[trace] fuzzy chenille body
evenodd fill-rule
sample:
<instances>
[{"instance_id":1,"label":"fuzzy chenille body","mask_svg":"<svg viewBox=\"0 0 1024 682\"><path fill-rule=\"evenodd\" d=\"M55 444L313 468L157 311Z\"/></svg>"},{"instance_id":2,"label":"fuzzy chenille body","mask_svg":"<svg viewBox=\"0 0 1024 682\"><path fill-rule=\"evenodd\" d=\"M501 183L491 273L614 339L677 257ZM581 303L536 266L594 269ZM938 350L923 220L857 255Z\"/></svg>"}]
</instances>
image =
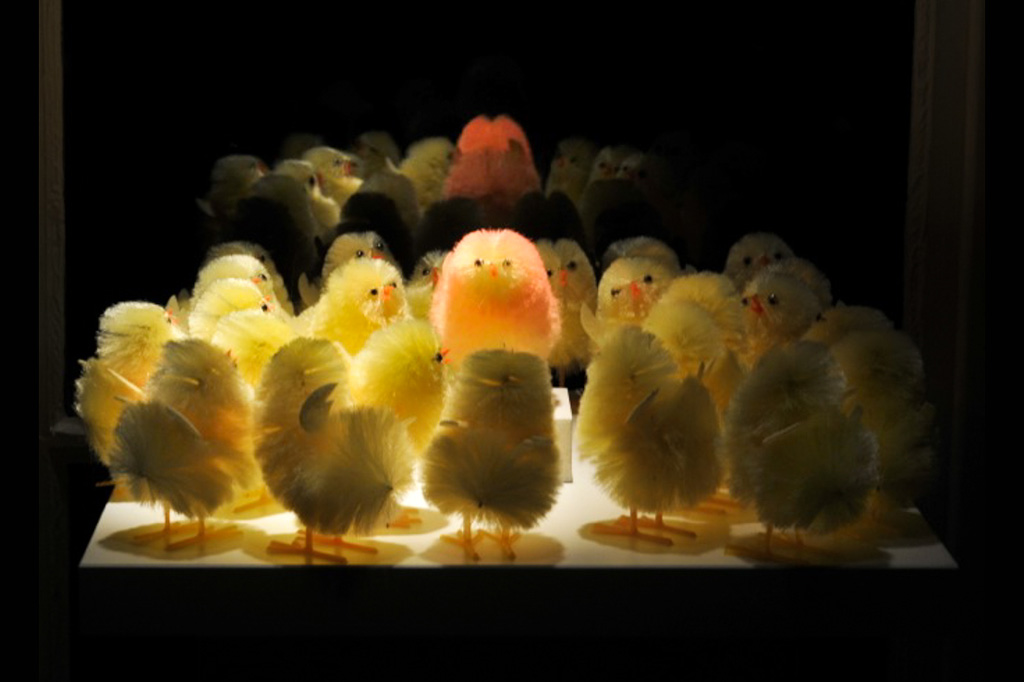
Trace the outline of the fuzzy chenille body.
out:
<instances>
[{"instance_id":1,"label":"fuzzy chenille body","mask_svg":"<svg viewBox=\"0 0 1024 682\"><path fill-rule=\"evenodd\" d=\"M551 289L543 262L535 246L523 236L511 230L479 230L465 236L445 259L440 279L433 298L430 317L441 336L443 345L450 350L452 362L458 365L472 351L487 348L498 348L532 353L546 359L560 334L558 303Z\"/></svg>"}]
</instances>

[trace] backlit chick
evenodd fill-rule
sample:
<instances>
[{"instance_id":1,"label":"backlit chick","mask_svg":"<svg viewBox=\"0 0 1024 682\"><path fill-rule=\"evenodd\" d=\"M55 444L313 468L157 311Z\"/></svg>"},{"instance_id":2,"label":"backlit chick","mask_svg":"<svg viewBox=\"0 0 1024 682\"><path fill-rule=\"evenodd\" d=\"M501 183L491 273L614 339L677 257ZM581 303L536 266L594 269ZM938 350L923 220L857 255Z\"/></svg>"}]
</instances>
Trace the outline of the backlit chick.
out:
<instances>
[{"instance_id":1,"label":"backlit chick","mask_svg":"<svg viewBox=\"0 0 1024 682\"><path fill-rule=\"evenodd\" d=\"M269 252L260 245L251 242L239 241L231 241L214 245L209 248L204 258L203 265L223 256L234 255L247 255L255 257L266 269L269 274L276 300L289 315L294 315L294 308L283 277L277 268Z\"/></svg>"},{"instance_id":2,"label":"backlit chick","mask_svg":"<svg viewBox=\"0 0 1024 682\"><path fill-rule=\"evenodd\" d=\"M327 243L334 230L341 221L341 208L335 200L322 192L316 169L310 162L297 159L285 159L276 165L273 172L291 177L298 181L305 189L309 198L311 210L319 228L317 234L322 243Z\"/></svg>"},{"instance_id":3,"label":"backlit chick","mask_svg":"<svg viewBox=\"0 0 1024 682\"><path fill-rule=\"evenodd\" d=\"M398 167L398 171L412 182L421 213L425 212L430 206L442 199L444 183L447 176L455 146L447 137L433 137L421 140L413 144L407 149L406 156Z\"/></svg>"},{"instance_id":4,"label":"backlit chick","mask_svg":"<svg viewBox=\"0 0 1024 682\"><path fill-rule=\"evenodd\" d=\"M420 452L426 447L440 419L449 380L446 358L437 334L429 322L421 319L410 319L397 322L374 332L352 360L350 383L353 404L389 407L401 421L412 420L408 424L409 434L416 451Z\"/></svg>"},{"instance_id":5,"label":"backlit chick","mask_svg":"<svg viewBox=\"0 0 1024 682\"><path fill-rule=\"evenodd\" d=\"M448 251L434 250L423 255L415 265L411 276L406 285L406 290L410 313L414 317L421 319L429 319L431 305L435 288L440 278L441 268Z\"/></svg>"},{"instance_id":6,"label":"backlit chick","mask_svg":"<svg viewBox=\"0 0 1024 682\"><path fill-rule=\"evenodd\" d=\"M401 151L393 138L387 131L377 130L364 132L358 136L353 146L352 150L361 160L359 171L361 177L365 180L384 170L389 162L396 167L401 160Z\"/></svg>"},{"instance_id":7,"label":"backlit chick","mask_svg":"<svg viewBox=\"0 0 1024 682\"><path fill-rule=\"evenodd\" d=\"M803 258L792 256L773 263L768 266L772 271L794 276L802 281L808 286L818 299L822 310L830 308L833 303L830 281L814 264Z\"/></svg>"},{"instance_id":8,"label":"backlit chick","mask_svg":"<svg viewBox=\"0 0 1024 682\"><path fill-rule=\"evenodd\" d=\"M736 391L725 414L722 435L722 456L731 473L730 491L738 500L753 503L759 487L759 457L765 439L824 410L839 409L847 391L847 383L839 365L824 345L812 342L799 341L773 348L759 361Z\"/></svg>"},{"instance_id":9,"label":"backlit chick","mask_svg":"<svg viewBox=\"0 0 1024 682\"><path fill-rule=\"evenodd\" d=\"M640 153L639 149L629 145L605 146L598 153L591 168L588 183L600 180L607 180L615 178L623 161L630 156Z\"/></svg>"},{"instance_id":10,"label":"backlit chick","mask_svg":"<svg viewBox=\"0 0 1024 682\"><path fill-rule=\"evenodd\" d=\"M561 323L561 332L558 340L548 357L549 364L559 372L563 387L567 373L586 367L590 358L590 340L582 326L580 319L580 308L585 305L592 309L596 308L597 296L597 284L592 266L579 244L571 239L560 239L554 243L549 240L539 240L536 245L544 263L554 294L558 300Z\"/></svg>"},{"instance_id":11,"label":"backlit chick","mask_svg":"<svg viewBox=\"0 0 1024 682\"><path fill-rule=\"evenodd\" d=\"M423 457L424 497L444 513L461 513L464 520L462 538L456 541L474 558L472 522L479 521L496 525L502 530L498 540L506 555L512 558L513 531L531 527L542 518L553 505L560 482L558 449L554 442L554 408L547 366L543 359L530 353L495 350L480 350L467 357L445 404L442 423Z\"/></svg>"},{"instance_id":12,"label":"backlit chick","mask_svg":"<svg viewBox=\"0 0 1024 682\"><path fill-rule=\"evenodd\" d=\"M332 272L339 267L354 259L383 259L395 267L399 267L398 263L382 237L375 232L350 232L338 235L330 245L326 255L321 275L322 282L326 282Z\"/></svg>"},{"instance_id":13,"label":"backlit chick","mask_svg":"<svg viewBox=\"0 0 1024 682\"><path fill-rule=\"evenodd\" d=\"M247 196L257 181L267 173L267 167L259 158L249 155L228 155L217 160L212 168L210 180L210 188L205 198L198 201L201 209L210 216L222 221L229 222L235 218L238 201Z\"/></svg>"},{"instance_id":14,"label":"backlit chick","mask_svg":"<svg viewBox=\"0 0 1024 682\"><path fill-rule=\"evenodd\" d=\"M339 341L350 355L355 355L374 331L406 317L407 313L404 286L399 271L383 259L364 259L353 260L333 272L327 280L323 294L316 306L309 311L309 335Z\"/></svg>"},{"instance_id":15,"label":"backlit chick","mask_svg":"<svg viewBox=\"0 0 1024 682\"><path fill-rule=\"evenodd\" d=\"M444 186L444 198L463 197L478 201L488 225L508 224L516 204L523 195L541 189L540 178L534 165L532 153L523 131L512 119L500 116L493 120L481 115L469 122L463 130Z\"/></svg>"},{"instance_id":16,"label":"backlit chick","mask_svg":"<svg viewBox=\"0 0 1024 682\"><path fill-rule=\"evenodd\" d=\"M323 193L335 201L342 210L346 202L359 188L363 182L359 175L359 159L354 155L348 154L332 147L320 146L308 150L303 154L302 159L312 164L317 172Z\"/></svg>"},{"instance_id":17,"label":"backlit chick","mask_svg":"<svg viewBox=\"0 0 1024 682\"><path fill-rule=\"evenodd\" d=\"M880 492L886 501L903 507L908 506L927 488L934 470L934 407L926 401L923 363L920 352L907 334L893 330L853 331L831 347L832 353L840 365L852 390L844 405L847 411L860 408L863 412L863 424L876 435L879 444Z\"/></svg>"},{"instance_id":18,"label":"backlit chick","mask_svg":"<svg viewBox=\"0 0 1024 682\"><path fill-rule=\"evenodd\" d=\"M578 207L590 175L590 171L597 155L597 146L591 141L581 137L571 137L561 140L558 144L550 167L545 186L545 194L549 196L554 192L559 191L567 195L571 200Z\"/></svg>"},{"instance_id":19,"label":"backlit chick","mask_svg":"<svg viewBox=\"0 0 1024 682\"><path fill-rule=\"evenodd\" d=\"M777 262L794 255L792 249L778 236L772 233L749 233L732 245L727 256L724 272L732 280L738 290L742 291L747 283L761 270L772 263Z\"/></svg>"},{"instance_id":20,"label":"backlit chick","mask_svg":"<svg viewBox=\"0 0 1024 682\"><path fill-rule=\"evenodd\" d=\"M235 361L242 377L254 388L258 383L264 367L278 349L296 337L296 333L291 324L285 319L260 309L246 309L227 314L219 319L211 340L213 345L226 351Z\"/></svg>"},{"instance_id":21,"label":"backlit chick","mask_svg":"<svg viewBox=\"0 0 1024 682\"><path fill-rule=\"evenodd\" d=\"M456 367L471 352L484 348L502 348L533 353L543 358L548 357L560 333L559 307L547 278L543 262L535 246L523 236L511 230L479 230L464 236L445 260L440 279L434 295L430 317Z\"/></svg>"},{"instance_id":22,"label":"backlit chick","mask_svg":"<svg viewBox=\"0 0 1024 682\"><path fill-rule=\"evenodd\" d=\"M85 427L87 441L91 450L103 464L109 466L110 452L114 442L114 431L126 406L131 403L142 401L146 396L141 387L129 381L110 367L109 363L95 357L81 362L82 372L75 384L75 411L82 420Z\"/></svg>"},{"instance_id":23,"label":"backlit chick","mask_svg":"<svg viewBox=\"0 0 1024 682\"><path fill-rule=\"evenodd\" d=\"M374 193L384 195L392 201L405 229L405 233L411 235L419 223L420 219L420 210L415 188L411 180L397 170L396 166L388 160L383 166L365 180L359 189L359 193Z\"/></svg>"},{"instance_id":24,"label":"backlit chick","mask_svg":"<svg viewBox=\"0 0 1024 682\"><path fill-rule=\"evenodd\" d=\"M285 315L274 304L272 298L268 297L258 286L248 279L228 278L216 280L206 287L203 293L193 304L187 320L189 336L207 341L212 339L221 318L233 312L250 309L255 309L277 316Z\"/></svg>"},{"instance_id":25,"label":"backlit chick","mask_svg":"<svg viewBox=\"0 0 1024 682\"><path fill-rule=\"evenodd\" d=\"M189 339L166 343L161 360L147 387L148 400L127 407L115 433L116 444L111 456L111 473L115 480L129 487L136 499L155 504L159 502L184 515L202 520L258 481L259 470L253 455L252 428L252 395L228 355L204 341ZM201 522L198 537L168 547L173 547L208 537Z\"/></svg>"},{"instance_id":26,"label":"backlit chick","mask_svg":"<svg viewBox=\"0 0 1024 682\"><path fill-rule=\"evenodd\" d=\"M639 236L616 241L609 245L602 258L602 270L606 270L616 259L623 257L641 257L659 261L667 267L677 273L681 273L682 269L677 255L674 250L662 241L652 237Z\"/></svg>"},{"instance_id":27,"label":"backlit chick","mask_svg":"<svg viewBox=\"0 0 1024 682\"><path fill-rule=\"evenodd\" d=\"M250 281L258 287L264 296L269 297L268 301L273 302L274 292L274 285L268 268L254 256L242 253L236 253L216 257L206 262L201 268L193 287L191 301L196 302L212 283L220 279L236 278Z\"/></svg>"},{"instance_id":28,"label":"backlit chick","mask_svg":"<svg viewBox=\"0 0 1024 682\"><path fill-rule=\"evenodd\" d=\"M797 340L806 333L821 312L821 306L819 300L812 290L796 277L766 269L754 277L743 290L741 302L745 309L746 347L743 359L749 367L771 348Z\"/></svg>"},{"instance_id":29,"label":"backlit chick","mask_svg":"<svg viewBox=\"0 0 1024 682\"><path fill-rule=\"evenodd\" d=\"M162 356L164 345L171 341L183 339L185 334L174 317L163 307L148 302L132 301L116 304L105 310L100 319L97 335L97 357L120 375L137 386L144 387Z\"/></svg>"},{"instance_id":30,"label":"backlit chick","mask_svg":"<svg viewBox=\"0 0 1024 682\"><path fill-rule=\"evenodd\" d=\"M831 346L850 333L856 331L882 331L894 329L893 322L880 310L864 306L847 306L839 303L839 305L825 309L804 335L805 340L819 341Z\"/></svg>"}]
</instances>

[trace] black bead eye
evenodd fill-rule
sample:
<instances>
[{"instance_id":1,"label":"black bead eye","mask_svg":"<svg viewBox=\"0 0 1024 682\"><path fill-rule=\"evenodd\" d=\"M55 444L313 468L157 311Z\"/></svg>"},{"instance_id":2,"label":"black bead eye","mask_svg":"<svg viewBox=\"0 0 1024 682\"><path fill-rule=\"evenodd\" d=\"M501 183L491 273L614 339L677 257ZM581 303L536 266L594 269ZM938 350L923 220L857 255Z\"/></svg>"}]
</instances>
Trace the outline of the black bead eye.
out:
<instances>
[{"instance_id":1,"label":"black bead eye","mask_svg":"<svg viewBox=\"0 0 1024 682\"><path fill-rule=\"evenodd\" d=\"M371 296L377 296L378 294L378 289L374 288L369 291L369 292Z\"/></svg>"},{"instance_id":2,"label":"black bead eye","mask_svg":"<svg viewBox=\"0 0 1024 682\"><path fill-rule=\"evenodd\" d=\"M358 249L355 254L357 258L361 258L365 256L365 252L361 249Z\"/></svg>"},{"instance_id":3,"label":"black bead eye","mask_svg":"<svg viewBox=\"0 0 1024 682\"><path fill-rule=\"evenodd\" d=\"M768 295L767 299L770 305L777 305L778 301L777 296L773 293L772 293Z\"/></svg>"},{"instance_id":4,"label":"black bead eye","mask_svg":"<svg viewBox=\"0 0 1024 682\"><path fill-rule=\"evenodd\" d=\"M428 275L430 271L430 269L429 268L425 268L421 271L421 275L424 276Z\"/></svg>"},{"instance_id":5,"label":"black bead eye","mask_svg":"<svg viewBox=\"0 0 1024 682\"><path fill-rule=\"evenodd\" d=\"M388 286L390 286L397 289L397 283L393 281L388 283Z\"/></svg>"},{"instance_id":6,"label":"black bead eye","mask_svg":"<svg viewBox=\"0 0 1024 682\"><path fill-rule=\"evenodd\" d=\"M743 297L741 300L741 304L746 307L749 303L749 299L747 297Z\"/></svg>"},{"instance_id":7,"label":"black bead eye","mask_svg":"<svg viewBox=\"0 0 1024 682\"><path fill-rule=\"evenodd\" d=\"M743 258L743 263L746 267L747 266L751 265L753 259L749 256L747 256Z\"/></svg>"},{"instance_id":8,"label":"black bead eye","mask_svg":"<svg viewBox=\"0 0 1024 682\"><path fill-rule=\"evenodd\" d=\"M504 267L509 267L512 265L512 261L509 259L504 259L502 263Z\"/></svg>"},{"instance_id":9,"label":"black bead eye","mask_svg":"<svg viewBox=\"0 0 1024 682\"><path fill-rule=\"evenodd\" d=\"M574 261L569 261L567 265L567 269L571 271L575 271L577 268L577 263Z\"/></svg>"},{"instance_id":10,"label":"black bead eye","mask_svg":"<svg viewBox=\"0 0 1024 682\"><path fill-rule=\"evenodd\" d=\"M260 279L265 282L268 281L268 278L266 274L262 273L260 275Z\"/></svg>"},{"instance_id":11,"label":"black bead eye","mask_svg":"<svg viewBox=\"0 0 1024 682\"><path fill-rule=\"evenodd\" d=\"M384 246L383 242L379 241L378 241L373 244L373 248L383 251L384 247Z\"/></svg>"},{"instance_id":12,"label":"black bead eye","mask_svg":"<svg viewBox=\"0 0 1024 682\"><path fill-rule=\"evenodd\" d=\"M547 271L546 269L547 276L550 277L553 275L553 271L549 269Z\"/></svg>"},{"instance_id":13,"label":"black bead eye","mask_svg":"<svg viewBox=\"0 0 1024 682\"><path fill-rule=\"evenodd\" d=\"M611 289L610 293L612 297L616 297L621 293L621 289Z\"/></svg>"},{"instance_id":14,"label":"black bead eye","mask_svg":"<svg viewBox=\"0 0 1024 682\"><path fill-rule=\"evenodd\" d=\"M442 353L441 352L437 352L433 357L434 362L442 363L444 359L444 357Z\"/></svg>"},{"instance_id":15,"label":"black bead eye","mask_svg":"<svg viewBox=\"0 0 1024 682\"><path fill-rule=\"evenodd\" d=\"M784 255L780 252L776 252L773 257L777 260L782 260L783 256Z\"/></svg>"},{"instance_id":16,"label":"black bead eye","mask_svg":"<svg viewBox=\"0 0 1024 682\"><path fill-rule=\"evenodd\" d=\"M649 284L654 282L653 277L649 274L648 274L644 276L643 281L644 283L648 283Z\"/></svg>"},{"instance_id":17,"label":"black bead eye","mask_svg":"<svg viewBox=\"0 0 1024 682\"><path fill-rule=\"evenodd\" d=\"M646 179L648 173L644 170L638 170L636 174L638 179Z\"/></svg>"},{"instance_id":18,"label":"black bead eye","mask_svg":"<svg viewBox=\"0 0 1024 682\"><path fill-rule=\"evenodd\" d=\"M269 305L266 303L262 303L260 307L263 312L268 312L269 310Z\"/></svg>"},{"instance_id":19,"label":"black bead eye","mask_svg":"<svg viewBox=\"0 0 1024 682\"><path fill-rule=\"evenodd\" d=\"M482 267L483 263L484 262L480 259L476 259L473 264L477 267Z\"/></svg>"},{"instance_id":20,"label":"black bead eye","mask_svg":"<svg viewBox=\"0 0 1024 682\"><path fill-rule=\"evenodd\" d=\"M311 188L315 187L316 183L315 177L310 177L307 182L308 182L309 187Z\"/></svg>"}]
</instances>

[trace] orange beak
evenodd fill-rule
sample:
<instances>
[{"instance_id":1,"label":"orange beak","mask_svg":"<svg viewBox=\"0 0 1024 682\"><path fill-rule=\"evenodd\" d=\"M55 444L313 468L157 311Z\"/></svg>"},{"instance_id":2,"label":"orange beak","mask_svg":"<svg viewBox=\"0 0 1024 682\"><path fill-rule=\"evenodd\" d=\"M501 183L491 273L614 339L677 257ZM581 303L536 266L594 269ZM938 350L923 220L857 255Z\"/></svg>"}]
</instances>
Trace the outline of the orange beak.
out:
<instances>
[{"instance_id":1,"label":"orange beak","mask_svg":"<svg viewBox=\"0 0 1024 682\"><path fill-rule=\"evenodd\" d=\"M642 296L642 291L639 285L634 281L630 281L630 288L631 294L634 300L638 299Z\"/></svg>"},{"instance_id":2,"label":"orange beak","mask_svg":"<svg viewBox=\"0 0 1024 682\"><path fill-rule=\"evenodd\" d=\"M759 297L756 294L751 297L750 302L750 308L755 314L760 315L764 313L764 308L760 301Z\"/></svg>"},{"instance_id":3,"label":"orange beak","mask_svg":"<svg viewBox=\"0 0 1024 682\"><path fill-rule=\"evenodd\" d=\"M383 287L381 294L382 300L386 302L390 300L391 296L391 292L395 288L390 285L387 285Z\"/></svg>"},{"instance_id":4,"label":"orange beak","mask_svg":"<svg viewBox=\"0 0 1024 682\"><path fill-rule=\"evenodd\" d=\"M559 271L559 283L563 288L567 287L568 281L568 271L564 268Z\"/></svg>"},{"instance_id":5,"label":"orange beak","mask_svg":"<svg viewBox=\"0 0 1024 682\"><path fill-rule=\"evenodd\" d=\"M447 357L451 350L443 347L440 352L443 358L442 364L450 364L451 359Z\"/></svg>"},{"instance_id":6,"label":"orange beak","mask_svg":"<svg viewBox=\"0 0 1024 682\"><path fill-rule=\"evenodd\" d=\"M490 269L490 273L492 277L497 277L498 273L497 268L495 265L491 265Z\"/></svg>"},{"instance_id":7,"label":"orange beak","mask_svg":"<svg viewBox=\"0 0 1024 682\"><path fill-rule=\"evenodd\" d=\"M767 255L763 255L758 261L761 266L766 266L772 262L770 258Z\"/></svg>"},{"instance_id":8,"label":"orange beak","mask_svg":"<svg viewBox=\"0 0 1024 682\"><path fill-rule=\"evenodd\" d=\"M439 270L436 268L432 268L431 274L432 280L432 284L435 288L439 280L440 274Z\"/></svg>"}]
</instances>

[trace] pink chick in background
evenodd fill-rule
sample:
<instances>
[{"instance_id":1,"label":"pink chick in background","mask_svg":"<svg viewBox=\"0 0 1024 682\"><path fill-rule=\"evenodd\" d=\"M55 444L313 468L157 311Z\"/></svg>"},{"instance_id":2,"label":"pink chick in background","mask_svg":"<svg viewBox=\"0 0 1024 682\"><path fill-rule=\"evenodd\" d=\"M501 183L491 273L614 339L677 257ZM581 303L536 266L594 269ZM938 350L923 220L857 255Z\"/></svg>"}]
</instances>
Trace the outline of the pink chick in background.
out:
<instances>
[{"instance_id":1,"label":"pink chick in background","mask_svg":"<svg viewBox=\"0 0 1024 682\"><path fill-rule=\"evenodd\" d=\"M526 352L547 358L560 333L559 305L552 291L542 259L533 243L515 231L486 229L473 232L461 239L445 260L432 303L430 318L441 337L443 345L450 350L450 359L457 366L466 355L480 349L496 348Z\"/></svg>"}]
</instances>

